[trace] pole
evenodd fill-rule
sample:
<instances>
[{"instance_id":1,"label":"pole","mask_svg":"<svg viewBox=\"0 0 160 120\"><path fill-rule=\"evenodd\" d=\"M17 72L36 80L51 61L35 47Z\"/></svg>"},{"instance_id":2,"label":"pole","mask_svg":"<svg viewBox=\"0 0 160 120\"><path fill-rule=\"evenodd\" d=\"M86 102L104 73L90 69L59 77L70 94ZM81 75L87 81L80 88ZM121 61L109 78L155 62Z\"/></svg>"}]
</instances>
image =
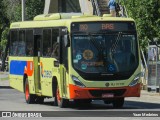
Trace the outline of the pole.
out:
<instances>
[{"instance_id":1,"label":"pole","mask_svg":"<svg viewBox=\"0 0 160 120\"><path fill-rule=\"evenodd\" d=\"M27 0L22 0L22 21L25 21L25 1Z\"/></svg>"}]
</instances>

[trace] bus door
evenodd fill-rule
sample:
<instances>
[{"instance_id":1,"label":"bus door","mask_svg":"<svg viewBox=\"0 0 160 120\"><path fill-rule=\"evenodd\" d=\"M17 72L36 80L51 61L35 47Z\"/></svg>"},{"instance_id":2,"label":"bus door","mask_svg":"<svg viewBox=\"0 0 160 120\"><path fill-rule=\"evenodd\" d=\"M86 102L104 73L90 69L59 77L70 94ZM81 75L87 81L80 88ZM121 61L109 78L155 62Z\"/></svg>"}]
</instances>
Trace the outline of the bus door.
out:
<instances>
[{"instance_id":1,"label":"bus door","mask_svg":"<svg viewBox=\"0 0 160 120\"><path fill-rule=\"evenodd\" d=\"M64 97L68 97L66 96L67 94L67 85L68 71L68 48L65 43L66 43L65 41L67 40L67 36L65 32L66 29L62 29L61 32L60 47L60 74L61 86L62 90L61 88L62 92L62 96Z\"/></svg>"},{"instance_id":2,"label":"bus door","mask_svg":"<svg viewBox=\"0 0 160 120\"><path fill-rule=\"evenodd\" d=\"M35 68L34 74L35 86L36 92L39 92L41 89L41 76L40 78L41 73L41 69L40 58L42 55L42 36L43 30L41 29L35 29L34 32L34 70Z\"/></svg>"}]
</instances>

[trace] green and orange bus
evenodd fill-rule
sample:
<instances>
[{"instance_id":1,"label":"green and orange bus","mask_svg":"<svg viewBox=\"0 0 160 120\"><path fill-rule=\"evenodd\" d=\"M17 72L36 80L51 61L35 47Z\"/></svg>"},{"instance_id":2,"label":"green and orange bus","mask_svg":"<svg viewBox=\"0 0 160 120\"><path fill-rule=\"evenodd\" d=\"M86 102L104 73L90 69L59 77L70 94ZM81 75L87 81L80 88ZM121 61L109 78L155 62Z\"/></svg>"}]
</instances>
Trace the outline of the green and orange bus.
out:
<instances>
[{"instance_id":1,"label":"green and orange bus","mask_svg":"<svg viewBox=\"0 0 160 120\"><path fill-rule=\"evenodd\" d=\"M45 98L55 98L54 105L58 105L60 107L66 107L71 99L77 104L81 103L88 104L92 102L92 100L103 100L106 105L112 103L114 107L123 107L125 97L140 97L141 79L141 68L139 43L137 37L136 25L133 19L129 18L108 17L104 15L103 17L89 15L85 15L80 13L54 13L56 14L40 15L36 16L33 21L17 22L11 24L10 29L9 71L10 86L20 91L24 92L26 101L28 104L33 103L42 103Z\"/></svg>"}]
</instances>

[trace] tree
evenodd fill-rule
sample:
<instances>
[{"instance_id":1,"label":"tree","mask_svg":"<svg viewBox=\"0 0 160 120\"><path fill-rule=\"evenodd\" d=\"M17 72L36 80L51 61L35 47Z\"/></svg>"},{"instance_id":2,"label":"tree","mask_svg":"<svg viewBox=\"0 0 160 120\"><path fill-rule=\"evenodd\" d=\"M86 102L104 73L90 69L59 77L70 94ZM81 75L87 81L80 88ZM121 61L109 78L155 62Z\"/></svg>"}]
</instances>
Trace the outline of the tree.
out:
<instances>
[{"instance_id":1,"label":"tree","mask_svg":"<svg viewBox=\"0 0 160 120\"><path fill-rule=\"evenodd\" d=\"M6 9L5 12L6 10L5 14L8 19L9 19L10 23L14 22L21 21L21 0L2 0L4 5Z\"/></svg>"},{"instance_id":2,"label":"tree","mask_svg":"<svg viewBox=\"0 0 160 120\"><path fill-rule=\"evenodd\" d=\"M10 21L10 22L14 22L21 21L22 17L21 16L22 7L21 9L21 0L3 0L3 4L5 5L6 11L6 15ZM46 1L42 0L26 0L26 6L25 10L26 14L26 20L33 20L33 18L37 15L42 14L44 9L44 2Z\"/></svg>"},{"instance_id":3,"label":"tree","mask_svg":"<svg viewBox=\"0 0 160 120\"><path fill-rule=\"evenodd\" d=\"M45 1L46 0L26 0L26 19L29 20L33 20L33 19L36 15L43 14L44 7Z\"/></svg>"},{"instance_id":4,"label":"tree","mask_svg":"<svg viewBox=\"0 0 160 120\"><path fill-rule=\"evenodd\" d=\"M6 11L5 4L4 6L3 1L0 1L0 17L1 15L0 20L0 39L2 35L2 33L5 29L5 28L9 26L9 20L5 14L5 9ZM1 38L0 41L1 43Z\"/></svg>"},{"instance_id":5,"label":"tree","mask_svg":"<svg viewBox=\"0 0 160 120\"><path fill-rule=\"evenodd\" d=\"M150 41L154 41L154 38L160 38L160 18L159 20L160 12L160 0L127 0L123 0L123 5L124 3L126 7L128 12L129 17L131 17L135 19L137 25L138 35L140 41L140 45L144 48L147 46ZM160 43L160 39L158 39L159 41Z\"/></svg>"},{"instance_id":6,"label":"tree","mask_svg":"<svg viewBox=\"0 0 160 120\"><path fill-rule=\"evenodd\" d=\"M7 41L9 32L9 27L10 23L14 22L21 21L21 0L1 0L0 3L0 34L0 54L3 50L5 54L2 56L5 56L1 59L3 59L3 65L4 63L6 58L9 45L8 42L10 41ZM43 13L44 5L45 0L26 0L26 16L27 20L32 20L36 15L41 14ZM4 67L6 66L2 66L2 70L4 70Z\"/></svg>"},{"instance_id":7,"label":"tree","mask_svg":"<svg viewBox=\"0 0 160 120\"><path fill-rule=\"evenodd\" d=\"M0 20L0 60L3 53L2 51L4 50L6 44L4 40L3 42L2 39L1 39L3 35L3 39L4 37L4 33L5 29L9 26L9 19L6 17L5 12L6 9L4 3L3 5L3 1L0 1L0 17L1 15Z\"/></svg>"}]
</instances>

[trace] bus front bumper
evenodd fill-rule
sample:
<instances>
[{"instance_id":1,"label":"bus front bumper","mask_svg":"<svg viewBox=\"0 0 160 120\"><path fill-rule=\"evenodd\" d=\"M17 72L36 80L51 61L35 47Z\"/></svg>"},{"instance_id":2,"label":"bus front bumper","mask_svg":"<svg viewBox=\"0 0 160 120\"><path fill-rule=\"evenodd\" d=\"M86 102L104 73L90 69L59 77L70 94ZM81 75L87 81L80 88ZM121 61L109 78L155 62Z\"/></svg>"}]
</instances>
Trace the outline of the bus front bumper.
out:
<instances>
[{"instance_id":1,"label":"bus front bumper","mask_svg":"<svg viewBox=\"0 0 160 120\"><path fill-rule=\"evenodd\" d=\"M81 87L70 84L69 86L70 98L71 99L104 99L111 98L128 97L140 97L141 84L138 84L132 87L129 86L125 87L109 88L81 88Z\"/></svg>"}]
</instances>

